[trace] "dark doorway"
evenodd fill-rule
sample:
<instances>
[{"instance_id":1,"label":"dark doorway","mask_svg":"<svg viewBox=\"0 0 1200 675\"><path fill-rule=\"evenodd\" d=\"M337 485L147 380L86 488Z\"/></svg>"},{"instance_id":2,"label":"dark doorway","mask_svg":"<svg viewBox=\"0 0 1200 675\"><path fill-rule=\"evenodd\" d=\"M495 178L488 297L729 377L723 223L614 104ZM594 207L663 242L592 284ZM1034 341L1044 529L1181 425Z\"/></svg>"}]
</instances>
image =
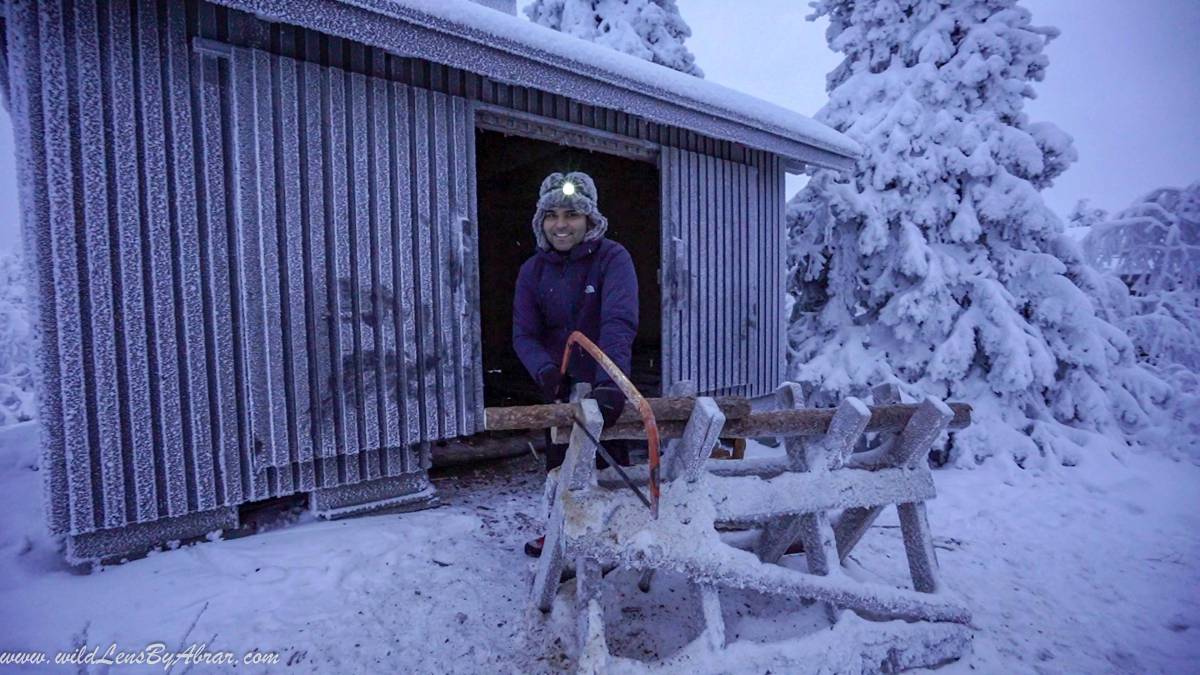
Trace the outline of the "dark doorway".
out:
<instances>
[{"instance_id":1,"label":"dark doorway","mask_svg":"<svg viewBox=\"0 0 1200 675\"><path fill-rule=\"evenodd\" d=\"M639 283L639 331L633 348L632 381L645 396L660 395L661 297L658 281L660 262L660 236L659 171L655 164L495 132L476 130L476 156L480 274L480 312L486 406L528 405L541 402L536 386L517 357L511 343L513 297L518 269L536 250L531 227L541 180L551 172L581 170L592 176L597 186L600 210L610 222L607 237L624 245L633 257Z\"/></svg>"}]
</instances>

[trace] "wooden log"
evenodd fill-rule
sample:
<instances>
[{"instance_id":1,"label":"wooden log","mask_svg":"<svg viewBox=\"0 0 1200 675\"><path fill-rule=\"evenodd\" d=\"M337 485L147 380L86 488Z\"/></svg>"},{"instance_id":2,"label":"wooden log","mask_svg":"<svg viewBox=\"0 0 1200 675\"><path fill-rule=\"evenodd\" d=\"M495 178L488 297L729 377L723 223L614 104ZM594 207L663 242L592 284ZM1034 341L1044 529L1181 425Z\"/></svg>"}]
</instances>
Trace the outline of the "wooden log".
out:
<instances>
[{"instance_id":1,"label":"wooden log","mask_svg":"<svg viewBox=\"0 0 1200 675\"><path fill-rule=\"evenodd\" d=\"M562 426L569 427L572 423L572 409L569 403L507 407L491 407L485 409L485 428L489 431L541 429ZM647 399L658 423L673 421L684 422L690 417L695 403L694 394L689 396L673 396L665 398L652 398ZM746 417L751 414L750 401L740 397L717 397L715 402L728 419ZM641 427L641 417L632 405L627 405L616 425L632 424Z\"/></svg>"},{"instance_id":2,"label":"wooden log","mask_svg":"<svg viewBox=\"0 0 1200 675\"><path fill-rule=\"evenodd\" d=\"M786 437L791 436L824 436L837 410L832 408L753 413L739 418L732 418L727 415L727 422L720 435L729 438L754 438L768 436ZM915 404L900 404L896 405L870 407L871 417L864 431L870 432L897 431L903 429L919 406ZM635 423L619 423L604 431L602 440L615 439L646 439L646 433L639 420ZM963 429L971 423L972 407L965 403L949 403L949 407L953 414L948 429ZM660 439L681 437L686 424L681 421L665 421L658 424Z\"/></svg>"}]
</instances>

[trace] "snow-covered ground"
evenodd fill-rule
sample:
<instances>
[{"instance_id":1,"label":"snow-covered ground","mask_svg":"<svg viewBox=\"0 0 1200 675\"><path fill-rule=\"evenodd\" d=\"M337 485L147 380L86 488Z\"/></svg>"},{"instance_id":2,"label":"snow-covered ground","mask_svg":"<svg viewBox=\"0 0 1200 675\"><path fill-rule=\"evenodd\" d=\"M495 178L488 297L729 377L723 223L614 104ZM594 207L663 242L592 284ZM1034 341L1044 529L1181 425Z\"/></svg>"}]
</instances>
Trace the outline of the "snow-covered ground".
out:
<instances>
[{"instance_id":1,"label":"snow-covered ground","mask_svg":"<svg viewBox=\"0 0 1200 675\"><path fill-rule=\"evenodd\" d=\"M254 650L279 654L278 665L237 665L237 672L539 672L562 668L563 655L523 640L531 565L520 547L539 530L541 479L536 462L529 456L436 476L444 506L419 513L379 515L335 522L316 521L294 508L261 519L255 535L197 544L83 574L66 568L43 532L34 423L0 429L0 652L79 653L79 648L133 652L158 642L167 653L202 644L211 658L230 651L236 661ZM939 498L930 504L930 518L945 584L973 608L975 631L973 653L944 672L1195 673L1200 660L1200 466L1151 454L1113 456L1098 451L1079 466L1034 474L996 460L980 469L937 472ZM609 632L615 653L641 658L679 648L694 632L698 603L682 579L658 579L650 595L638 594L628 573L616 572L607 577ZM743 598L724 597L726 615L736 615L729 636L743 642L785 639L805 629L809 609L798 604L768 610ZM903 585L908 574L893 509L852 556L851 574ZM564 628L560 611L545 634Z\"/></svg>"}]
</instances>

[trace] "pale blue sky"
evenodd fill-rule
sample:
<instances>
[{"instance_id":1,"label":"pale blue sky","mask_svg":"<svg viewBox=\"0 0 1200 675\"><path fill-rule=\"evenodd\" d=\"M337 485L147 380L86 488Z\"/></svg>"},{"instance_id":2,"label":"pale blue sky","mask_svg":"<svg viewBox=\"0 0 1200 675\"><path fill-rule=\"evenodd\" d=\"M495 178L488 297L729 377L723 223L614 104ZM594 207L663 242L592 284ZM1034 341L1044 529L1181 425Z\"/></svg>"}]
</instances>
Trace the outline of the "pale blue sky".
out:
<instances>
[{"instance_id":1,"label":"pale blue sky","mask_svg":"<svg viewBox=\"0 0 1200 675\"><path fill-rule=\"evenodd\" d=\"M1058 26L1063 34L1046 48L1051 62L1046 81L1036 87L1040 97L1027 107L1031 120L1053 122L1073 137L1081 159L1044 193L1047 203L1064 216L1079 198L1090 198L1094 205L1116 211L1152 188L1169 185L1184 186L1200 178L1200 0L1026 0L1022 4L1033 12L1035 24ZM805 22L808 4L797 0L678 0L681 12L694 31L688 44L709 79L812 116L825 102L824 77L840 60L824 43L824 23ZM10 120L5 110L0 119L0 252L19 246L19 211ZM792 178L789 193L802 182Z\"/></svg>"}]
</instances>

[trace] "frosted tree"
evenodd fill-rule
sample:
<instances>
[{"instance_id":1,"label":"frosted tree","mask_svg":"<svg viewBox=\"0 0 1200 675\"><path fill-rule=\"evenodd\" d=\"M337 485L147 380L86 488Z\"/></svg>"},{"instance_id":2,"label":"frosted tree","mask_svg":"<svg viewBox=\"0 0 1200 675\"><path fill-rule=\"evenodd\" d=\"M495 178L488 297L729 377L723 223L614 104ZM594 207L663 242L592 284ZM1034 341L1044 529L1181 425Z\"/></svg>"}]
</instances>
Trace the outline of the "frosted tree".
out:
<instances>
[{"instance_id":1,"label":"frosted tree","mask_svg":"<svg viewBox=\"0 0 1200 675\"><path fill-rule=\"evenodd\" d=\"M22 256L14 254L0 256L0 426L32 419L36 413L33 353L34 338L27 300L29 293L26 283L26 271Z\"/></svg>"},{"instance_id":2,"label":"frosted tree","mask_svg":"<svg viewBox=\"0 0 1200 675\"><path fill-rule=\"evenodd\" d=\"M692 33L680 13L675 0L537 0L525 8L525 13L533 22L698 77L703 77L703 72L694 62L694 57L683 43Z\"/></svg>"},{"instance_id":3,"label":"frosted tree","mask_svg":"<svg viewBox=\"0 0 1200 675\"><path fill-rule=\"evenodd\" d=\"M1200 409L1200 181L1184 189L1164 188L1154 190L1111 218L1096 223L1083 241L1086 258L1097 267L1119 277L1128 289L1127 301L1120 306L1119 321L1138 349L1139 357L1152 366L1159 375L1171 383L1174 394L1167 408L1176 424L1166 426L1170 443L1200 458L1200 419L1196 419L1195 410Z\"/></svg>"},{"instance_id":4,"label":"frosted tree","mask_svg":"<svg viewBox=\"0 0 1200 675\"><path fill-rule=\"evenodd\" d=\"M1092 433L1127 439L1150 421L1150 409L1170 393L1164 383L1136 364L1134 347L1124 332L1107 321L1088 293L1102 285L1039 193L1077 157L1070 137L1052 124L1030 122L1022 108L1048 65L1043 49L1058 30L1032 26L1030 14L1013 0L880 0L818 0L812 18L829 17L829 46L846 57L826 79L830 99L817 118L858 140L866 149L850 176L820 169L788 205L789 289L795 299L789 331L789 365L793 379L811 384L819 403L881 383L897 381L910 397L928 394L973 403L975 425L950 437L948 459L967 464L994 455L1011 455L1020 465L1077 462Z\"/></svg>"},{"instance_id":5,"label":"frosted tree","mask_svg":"<svg viewBox=\"0 0 1200 675\"><path fill-rule=\"evenodd\" d=\"M1106 210L1101 208L1091 206L1090 200L1086 199L1082 199L1077 202L1067 219L1070 227L1075 227L1090 228L1096 224L1102 222L1107 218L1108 214Z\"/></svg>"}]
</instances>

